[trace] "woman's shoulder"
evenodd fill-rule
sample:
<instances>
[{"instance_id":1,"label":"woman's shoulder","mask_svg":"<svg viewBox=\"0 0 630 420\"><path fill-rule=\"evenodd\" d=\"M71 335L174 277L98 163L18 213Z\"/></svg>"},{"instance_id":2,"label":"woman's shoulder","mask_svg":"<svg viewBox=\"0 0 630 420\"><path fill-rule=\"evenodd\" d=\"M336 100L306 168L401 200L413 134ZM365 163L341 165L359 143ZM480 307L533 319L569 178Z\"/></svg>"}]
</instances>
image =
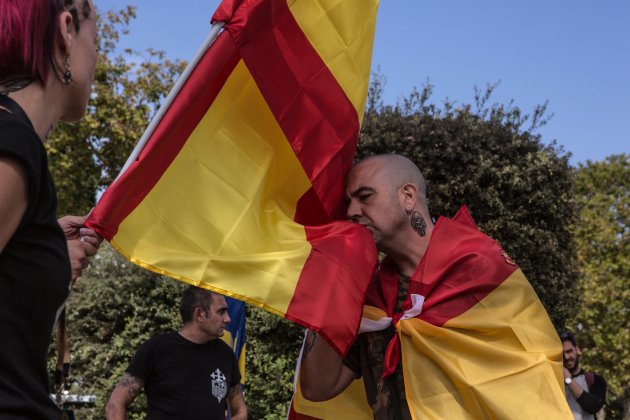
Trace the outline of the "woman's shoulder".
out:
<instances>
[{"instance_id":1,"label":"woman's shoulder","mask_svg":"<svg viewBox=\"0 0 630 420\"><path fill-rule=\"evenodd\" d=\"M15 117L11 114L5 111L0 111L0 154L13 156L18 159L31 170L41 167L45 153L42 142L32 128Z\"/></svg>"}]
</instances>

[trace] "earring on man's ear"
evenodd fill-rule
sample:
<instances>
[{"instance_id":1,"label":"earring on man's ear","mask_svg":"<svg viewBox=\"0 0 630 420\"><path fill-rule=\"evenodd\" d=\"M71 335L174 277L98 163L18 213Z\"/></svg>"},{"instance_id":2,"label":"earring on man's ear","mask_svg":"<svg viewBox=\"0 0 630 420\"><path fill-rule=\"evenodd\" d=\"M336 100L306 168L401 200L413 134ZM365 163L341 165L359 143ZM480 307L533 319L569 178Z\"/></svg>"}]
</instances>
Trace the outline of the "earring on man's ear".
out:
<instances>
[{"instance_id":1,"label":"earring on man's ear","mask_svg":"<svg viewBox=\"0 0 630 420\"><path fill-rule=\"evenodd\" d=\"M411 215L412 209L405 209L405 211L407 215Z\"/></svg>"},{"instance_id":2,"label":"earring on man's ear","mask_svg":"<svg viewBox=\"0 0 630 420\"><path fill-rule=\"evenodd\" d=\"M65 70L62 77L62 81L64 85L68 85L71 83L72 79L72 74L70 68L70 56L66 55L64 62Z\"/></svg>"}]
</instances>

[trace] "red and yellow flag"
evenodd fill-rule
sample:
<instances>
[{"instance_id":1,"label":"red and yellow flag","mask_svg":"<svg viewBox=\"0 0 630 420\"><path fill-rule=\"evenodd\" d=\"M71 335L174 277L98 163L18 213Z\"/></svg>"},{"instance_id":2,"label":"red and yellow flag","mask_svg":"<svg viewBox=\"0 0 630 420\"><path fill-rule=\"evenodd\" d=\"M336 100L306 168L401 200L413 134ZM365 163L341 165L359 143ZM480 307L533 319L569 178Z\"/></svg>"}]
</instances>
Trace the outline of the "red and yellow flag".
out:
<instances>
[{"instance_id":1,"label":"red and yellow flag","mask_svg":"<svg viewBox=\"0 0 630 420\"><path fill-rule=\"evenodd\" d=\"M376 263L376 251L368 230L344 221L343 204L344 179L354 156L367 93L377 7L377 0L224 0L212 20L225 23L224 29L210 48L201 55L138 156L116 182L108 188L86 222L131 261L156 272L248 302L322 333L341 354L346 353L360 324L360 309Z\"/></svg>"},{"instance_id":2,"label":"red and yellow flag","mask_svg":"<svg viewBox=\"0 0 630 420\"><path fill-rule=\"evenodd\" d=\"M453 219L440 218L433 231L429 246L410 282L408 299L404 307L409 317L392 313L397 292L396 272L385 261L379 272L378 280L370 289L365 309L362 329L374 331L383 328L382 320L400 319L396 324L398 348L390 354L390 364L402 363L406 397L413 419L571 419L572 415L565 400L562 367L562 346L545 310L523 273L494 240L480 232L464 207ZM297 390L290 412L291 419L368 419L372 416L364 394L354 388L323 404L306 401Z\"/></svg>"}]
</instances>

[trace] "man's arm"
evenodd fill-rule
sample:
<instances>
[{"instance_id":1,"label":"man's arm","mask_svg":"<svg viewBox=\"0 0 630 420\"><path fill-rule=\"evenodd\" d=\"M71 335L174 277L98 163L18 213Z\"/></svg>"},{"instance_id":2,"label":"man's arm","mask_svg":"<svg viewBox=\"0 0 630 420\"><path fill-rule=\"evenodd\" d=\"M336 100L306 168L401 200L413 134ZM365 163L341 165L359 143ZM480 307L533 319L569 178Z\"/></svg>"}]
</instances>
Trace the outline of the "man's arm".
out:
<instances>
[{"instance_id":1,"label":"man's arm","mask_svg":"<svg viewBox=\"0 0 630 420\"><path fill-rule=\"evenodd\" d=\"M247 409L244 398L241 384L237 384L230 389L227 400L230 413L230 418L233 420L247 420Z\"/></svg>"},{"instance_id":2,"label":"man's arm","mask_svg":"<svg viewBox=\"0 0 630 420\"><path fill-rule=\"evenodd\" d=\"M114 389L105 407L106 415L107 420L122 420L126 419L126 411L130 404L134 401L141 391L144 385L144 381L140 378L134 376L128 373L125 373Z\"/></svg>"},{"instance_id":3,"label":"man's arm","mask_svg":"<svg viewBox=\"0 0 630 420\"><path fill-rule=\"evenodd\" d=\"M307 399L313 401L326 401L336 396L348 387L348 386L357 376L353 371L343 364L343 360L330 346L323 338L313 331L309 331L306 340L303 352L300 371L300 384L302 395Z\"/></svg>"},{"instance_id":4,"label":"man's arm","mask_svg":"<svg viewBox=\"0 0 630 420\"><path fill-rule=\"evenodd\" d=\"M575 397L578 403L579 403L583 410L591 414L595 414L604 406L607 386L605 380L601 376L595 375L595 380L589 392L584 390L580 395ZM574 381L571 385L575 383Z\"/></svg>"}]
</instances>

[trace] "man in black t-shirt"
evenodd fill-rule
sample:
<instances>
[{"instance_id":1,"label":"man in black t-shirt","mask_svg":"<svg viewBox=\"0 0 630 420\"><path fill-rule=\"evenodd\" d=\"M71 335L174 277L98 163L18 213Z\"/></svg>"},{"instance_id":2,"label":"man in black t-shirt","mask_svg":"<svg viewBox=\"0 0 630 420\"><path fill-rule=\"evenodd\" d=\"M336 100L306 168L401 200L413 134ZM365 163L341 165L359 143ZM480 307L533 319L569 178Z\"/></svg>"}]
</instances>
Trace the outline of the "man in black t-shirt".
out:
<instances>
[{"instance_id":1,"label":"man in black t-shirt","mask_svg":"<svg viewBox=\"0 0 630 420\"><path fill-rule=\"evenodd\" d=\"M225 298L213 292L192 286L184 292L180 308L183 324L182 330L156 336L144 343L138 350L113 392L106 406L107 419L124 419L127 408L144 388L148 400L147 419L224 419L229 406L231 420L247 419L247 411L240 382L241 378L236 358L229 346L217 338L223 335L225 326L230 322Z\"/></svg>"}]
</instances>

